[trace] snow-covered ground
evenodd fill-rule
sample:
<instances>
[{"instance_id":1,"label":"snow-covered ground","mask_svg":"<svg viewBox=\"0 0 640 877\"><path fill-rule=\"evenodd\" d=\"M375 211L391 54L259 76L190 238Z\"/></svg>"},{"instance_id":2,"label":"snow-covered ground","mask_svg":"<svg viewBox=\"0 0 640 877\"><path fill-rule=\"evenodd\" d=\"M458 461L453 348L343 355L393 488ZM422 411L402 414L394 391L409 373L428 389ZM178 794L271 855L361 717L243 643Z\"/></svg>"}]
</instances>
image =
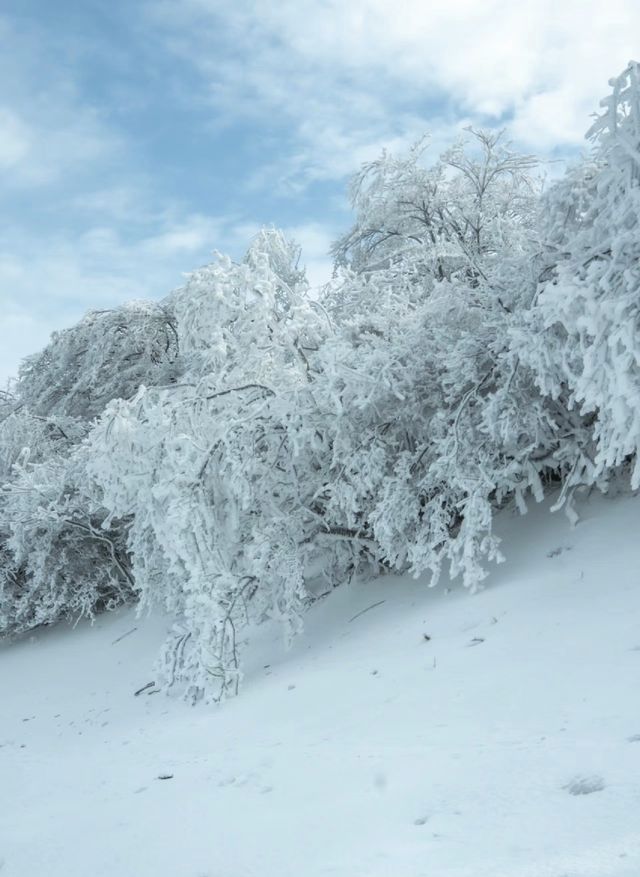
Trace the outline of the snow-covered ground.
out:
<instances>
[{"instance_id":1,"label":"snow-covered ground","mask_svg":"<svg viewBox=\"0 0 640 877\"><path fill-rule=\"evenodd\" d=\"M0 649L0 877L490 877L639 877L640 863L640 499L593 499L580 509L584 520L572 531L564 516L536 507L525 519L503 514L500 524L507 559L475 598L457 588L428 590L423 583L390 577L340 588L308 614L306 634L285 654L272 631L263 630L252 649L241 697L218 708L196 707L139 689L153 677L149 671L167 622L124 611L72 629L49 629Z\"/></svg>"}]
</instances>

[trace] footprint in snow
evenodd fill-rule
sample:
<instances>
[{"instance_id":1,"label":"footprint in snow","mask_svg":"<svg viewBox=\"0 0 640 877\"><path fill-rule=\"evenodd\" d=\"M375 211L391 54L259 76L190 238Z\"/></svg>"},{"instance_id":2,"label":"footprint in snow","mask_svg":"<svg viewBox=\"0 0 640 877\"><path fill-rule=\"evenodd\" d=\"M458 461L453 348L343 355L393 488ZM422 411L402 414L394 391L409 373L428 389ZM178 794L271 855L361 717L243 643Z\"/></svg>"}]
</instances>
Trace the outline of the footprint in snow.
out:
<instances>
[{"instance_id":1,"label":"footprint in snow","mask_svg":"<svg viewBox=\"0 0 640 877\"><path fill-rule=\"evenodd\" d=\"M567 784L562 788L574 796L580 796L587 795L605 790L605 783L602 777L595 775L590 776L581 776L575 777Z\"/></svg>"},{"instance_id":2,"label":"footprint in snow","mask_svg":"<svg viewBox=\"0 0 640 877\"><path fill-rule=\"evenodd\" d=\"M636 743L636 742L640 743L640 734L635 734L626 739L631 743Z\"/></svg>"}]
</instances>

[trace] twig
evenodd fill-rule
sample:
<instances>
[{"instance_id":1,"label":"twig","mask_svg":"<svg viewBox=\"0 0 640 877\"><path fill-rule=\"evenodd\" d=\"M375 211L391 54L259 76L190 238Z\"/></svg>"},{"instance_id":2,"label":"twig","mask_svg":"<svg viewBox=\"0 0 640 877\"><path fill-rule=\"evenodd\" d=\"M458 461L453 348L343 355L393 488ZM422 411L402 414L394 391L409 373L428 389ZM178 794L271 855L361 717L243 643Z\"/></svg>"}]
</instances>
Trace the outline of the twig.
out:
<instances>
[{"instance_id":1,"label":"twig","mask_svg":"<svg viewBox=\"0 0 640 877\"><path fill-rule=\"evenodd\" d=\"M349 619L347 623L351 623L351 622L367 612L372 609L378 606L383 604L386 600L381 600L369 606L357 613L351 618Z\"/></svg>"},{"instance_id":2,"label":"twig","mask_svg":"<svg viewBox=\"0 0 640 877\"><path fill-rule=\"evenodd\" d=\"M134 692L134 696L138 696L143 692L148 689L155 686L155 682L151 681L136 691Z\"/></svg>"},{"instance_id":3,"label":"twig","mask_svg":"<svg viewBox=\"0 0 640 877\"><path fill-rule=\"evenodd\" d=\"M113 645L119 642L137 630L137 627L132 628L132 629L125 633L120 636L113 641L112 644Z\"/></svg>"},{"instance_id":4,"label":"twig","mask_svg":"<svg viewBox=\"0 0 640 877\"><path fill-rule=\"evenodd\" d=\"M249 389L259 389L271 396L276 396L275 392L270 388L258 383L249 383L244 385L227 389L210 394L205 397L208 400L230 394L230 393L243 391Z\"/></svg>"}]
</instances>

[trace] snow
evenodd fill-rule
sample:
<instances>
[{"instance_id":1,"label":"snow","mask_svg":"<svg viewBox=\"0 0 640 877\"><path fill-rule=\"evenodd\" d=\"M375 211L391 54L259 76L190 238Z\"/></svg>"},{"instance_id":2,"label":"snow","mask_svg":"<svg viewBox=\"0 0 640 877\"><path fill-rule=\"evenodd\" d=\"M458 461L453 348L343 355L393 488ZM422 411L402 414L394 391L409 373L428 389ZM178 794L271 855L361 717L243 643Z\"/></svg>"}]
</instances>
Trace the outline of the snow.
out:
<instances>
[{"instance_id":1,"label":"snow","mask_svg":"<svg viewBox=\"0 0 640 877\"><path fill-rule=\"evenodd\" d=\"M496 569L478 595L391 576L341 587L317 605L306 618L306 632L284 653L276 630L261 629L247 655L245 683L239 697L218 707L192 707L149 689L133 694L153 678L150 668L169 621L122 611L72 629L46 629L0 649L0 875L4 877L438 877L635 877L640 873L640 593L639 498L591 498L580 507L582 519L575 529L545 504L523 517L504 513L497 521L507 562Z\"/></svg>"}]
</instances>

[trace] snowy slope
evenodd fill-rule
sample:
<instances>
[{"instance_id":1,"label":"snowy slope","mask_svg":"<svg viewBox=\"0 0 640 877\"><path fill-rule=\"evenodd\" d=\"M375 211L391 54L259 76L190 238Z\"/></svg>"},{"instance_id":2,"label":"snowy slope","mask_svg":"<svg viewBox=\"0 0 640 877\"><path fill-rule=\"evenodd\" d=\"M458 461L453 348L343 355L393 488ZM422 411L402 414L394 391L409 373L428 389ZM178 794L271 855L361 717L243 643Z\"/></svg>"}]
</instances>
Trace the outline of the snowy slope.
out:
<instances>
[{"instance_id":1,"label":"snowy slope","mask_svg":"<svg viewBox=\"0 0 640 877\"><path fill-rule=\"evenodd\" d=\"M640 499L593 499L582 508L583 521L572 531L564 517L536 507L525 519L504 515L500 525L508 561L491 576L486 590L473 598L457 589L428 591L423 583L390 578L343 587L313 609L304 635L287 654L267 630L253 648L241 697L218 708L193 708L160 695L132 694L152 678L149 670L167 622L123 612L71 630L47 630L0 650L0 875L8 877L423 877L639 877L640 857Z\"/></svg>"}]
</instances>

